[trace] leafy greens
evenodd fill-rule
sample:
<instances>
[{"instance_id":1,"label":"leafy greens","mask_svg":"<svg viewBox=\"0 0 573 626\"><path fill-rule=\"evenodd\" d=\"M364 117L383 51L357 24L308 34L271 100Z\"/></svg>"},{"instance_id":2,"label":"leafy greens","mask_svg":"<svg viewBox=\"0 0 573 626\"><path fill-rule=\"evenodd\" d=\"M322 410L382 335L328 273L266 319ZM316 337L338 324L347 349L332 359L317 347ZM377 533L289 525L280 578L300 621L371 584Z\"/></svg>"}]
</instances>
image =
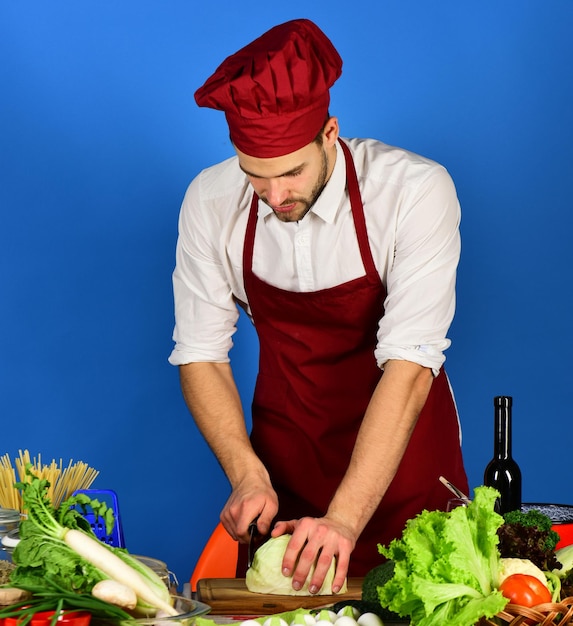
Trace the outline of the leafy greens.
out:
<instances>
[{"instance_id":1,"label":"leafy greens","mask_svg":"<svg viewBox=\"0 0 573 626\"><path fill-rule=\"evenodd\" d=\"M25 492L25 502L29 510L28 518L20 522L20 541L14 550L13 559L17 566L10 576L11 584L23 589L52 587L58 589L62 587L71 591L88 593L97 582L109 577L80 556L63 541L48 533L47 529L56 526L77 529L97 539L89 523L81 513L88 505L105 523L109 533L113 527L114 521L113 511L106 505L82 493L70 497L55 510L47 495L49 481L30 475L30 482L15 484Z\"/></svg>"},{"instance_id":2,"label":"leafy greens","mask_svg":"<svg viewBox=\"0 0 573 626\"><path fill-rule=\"evenodd\" d=\"M379 551L394 562L394 576L378 590L381 605L403 616L410 616L412 626L473 626L482 617L491 617L503 609L508 601L496 588L500 567L497 530L503 522L503 518L495 512L494 507L498 492L490 487L476 487L471 505L458 507L448 513L440 511L425 511L407 522L402 537L393 541L387 547L379 546Z\"/></svg>"}]
</instances>

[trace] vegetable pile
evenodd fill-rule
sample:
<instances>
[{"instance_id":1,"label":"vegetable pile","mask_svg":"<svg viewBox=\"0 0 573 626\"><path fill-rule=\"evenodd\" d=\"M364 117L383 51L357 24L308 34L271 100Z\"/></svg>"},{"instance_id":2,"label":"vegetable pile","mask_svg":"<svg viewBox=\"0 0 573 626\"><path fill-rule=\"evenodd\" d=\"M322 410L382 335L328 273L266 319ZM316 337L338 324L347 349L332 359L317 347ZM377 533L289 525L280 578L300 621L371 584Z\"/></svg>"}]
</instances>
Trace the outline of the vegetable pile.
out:
<instances>
[{"instance_id":1,"label":"vegetable pile","mask_svg":"<svg viewBox=\"0 0 573 626\"><path fill-rule=\"evenodd\" d=\"M55 510L47 495L49 481L34 476L28 466L27 473L28 482L17 483L15 487L21 489L27 518L20 523L20 541L14 550L12 557L17 567L10 573L10 586L31 592L34 600L25 602L29 612L49 608L84 608L98 614L106 614L110 617L151 616L161 610L166 616L179 613L172 607L169 591L158 575L123 549L113 547L99 541L81 511L90 506L96 515L104 519L109 533L113 527L113 511L105 504L89 498L86 494L78 494L69 498ZM3 609L0 616L6 616Z\"/></svg>"},{"instance_id":2,"label":"vegetable pile","mask_svg":"<svg viewBox=\"0 0 573 626\"><path fill-rule=\"evenodd\" d=\"M560 536L552 530L551 520L539 511L514 512L501 516L495 512L495 501L500 494L490 487L477 487L472 502L466 507L459 507L448 513L440 511L424 511L406 524L402 537L391 542L389 546L379 546L379 550L393 566L393 574L387 582L382 581L376 589L380 606L409 619L412 626L473 626L482 618L492 618L510 603L530 607L568 599L573 603L573 546L555 550Z\"/></svg>"}]
</instances>

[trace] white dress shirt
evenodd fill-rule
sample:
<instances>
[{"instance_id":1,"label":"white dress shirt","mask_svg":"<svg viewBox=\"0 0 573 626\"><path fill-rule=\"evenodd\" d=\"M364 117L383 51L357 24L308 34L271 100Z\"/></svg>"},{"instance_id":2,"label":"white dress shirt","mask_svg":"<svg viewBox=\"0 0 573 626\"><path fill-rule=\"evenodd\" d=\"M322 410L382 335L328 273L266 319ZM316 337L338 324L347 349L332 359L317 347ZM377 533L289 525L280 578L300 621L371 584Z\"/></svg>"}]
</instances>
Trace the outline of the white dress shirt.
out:
<instances>
[{"instance_id":1,"label":"white dress shirt","mask_svg":"<svg viewBox=\"0 0 573 626\"><path fill-rule=\"evenodd\" d=\"M414 361L437 372L445 360L443 352L451 343L446 337L455 310L455 280L460 251L460 207L451 177L441 165L415 154L373 140L344 139L352 152L361 191L370 246L376 267L386 288L385 313L379 324L375 356L380 367L389 359ZM173 337L176 344L168 360L174 365L206 361L227 362L239 313L237 304L250 313L243 281L242 255L244 238L253 190L234 157L201 172L190 184L181 207L175 269L173 276L176 322ZM297 223L280 222L266 204L259 200L257 229L253 255L253 270L258 277L275 286L289 291L308 292L331 287L364 275L349 200L347 195L344 154L337 144L336 163L331 177L312 209Z\"/></svg>"}]
</instances>

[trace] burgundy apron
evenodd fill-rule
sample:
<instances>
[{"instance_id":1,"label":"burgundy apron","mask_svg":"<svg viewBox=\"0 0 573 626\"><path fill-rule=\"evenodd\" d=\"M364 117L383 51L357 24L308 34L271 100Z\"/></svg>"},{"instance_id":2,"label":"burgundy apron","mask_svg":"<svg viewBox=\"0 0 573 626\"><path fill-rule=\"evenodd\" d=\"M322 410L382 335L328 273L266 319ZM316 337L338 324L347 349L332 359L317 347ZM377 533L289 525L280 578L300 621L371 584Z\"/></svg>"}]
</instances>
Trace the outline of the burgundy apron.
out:
<instances>
[{"instance_id":1,"label":"burgundy apron","mask_svg":"<svg viewBox=\"0 0 573 626\"><path fill-rule=\"evenodd\" d=\"M347 468L361 421L381 374L374 357L379 319L383 316L386 292L372 258L357 178L351 154L347 146L340 141L346 160L347 187L362 260L366 271L364 276L333 287L313 292L290 292L265 283L253 274L252 263L259 199L254 193L247 227L243 256L245 286L260 344L260 362L252 408L252 445L269 472L279 499L278 520L296 519L305 516L322 517ZM405 522L423 509L444 509L450 495L438 478L442 474L467 493L468 486L460 448L457 414L447 378L443 369L435 379L398 471L379 507L361 535L351 556L349 576L362 576L383 560L377 549L378 543L387 544L402 533ZM244 554L242 550L237 575L244 573Z\"/></svg>"}]
</instances>

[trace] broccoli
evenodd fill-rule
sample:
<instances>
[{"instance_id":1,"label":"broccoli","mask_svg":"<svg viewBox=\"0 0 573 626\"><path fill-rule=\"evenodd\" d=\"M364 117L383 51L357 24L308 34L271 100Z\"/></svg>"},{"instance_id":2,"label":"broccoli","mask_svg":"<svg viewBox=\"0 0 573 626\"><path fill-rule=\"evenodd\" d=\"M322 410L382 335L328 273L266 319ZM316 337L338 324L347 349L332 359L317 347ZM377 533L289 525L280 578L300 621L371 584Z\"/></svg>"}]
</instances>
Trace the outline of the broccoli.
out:
<instances>
[{"instance_id":1,"label":"broccoli","mask_svg":"<svg viewBox=\"0 0 573 626\"><path fill-rule=\"evenodd\" d=\"M366 602L372 602L380 604L379 599L378 588L383 586L392 578L394 571L394 565L393 561L386 561L380 565L376 566L366 574L362 586L362 600Z\"/></svg>"},{"instance_id":2,"label":"broccoli","mask_svg":"<svg viewBox=\"0 0 573 626\"><path fill-rule=\"evenodd\" d=\"M555 556L555 548L560 538L558 534L552 530L552 523L549 517L537 510L533 509L526 512L518 511L507 512L504 516L504 523L498 530L500 555L504 558L520 558L529 559L542 570L549 571L562 567Z\"/></svg>"}]
</instances>

